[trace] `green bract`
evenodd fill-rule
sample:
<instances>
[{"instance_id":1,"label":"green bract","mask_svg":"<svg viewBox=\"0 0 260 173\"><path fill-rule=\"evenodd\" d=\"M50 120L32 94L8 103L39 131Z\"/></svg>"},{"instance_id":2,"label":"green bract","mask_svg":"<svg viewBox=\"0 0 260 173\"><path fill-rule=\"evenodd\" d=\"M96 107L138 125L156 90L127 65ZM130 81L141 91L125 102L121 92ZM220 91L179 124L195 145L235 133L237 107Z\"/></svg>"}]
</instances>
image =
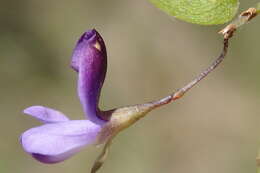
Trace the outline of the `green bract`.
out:
<instances>
[{"instance_id":1,"label":"green bract","mask_svg":"<svg viewBox=\"0 0 260 173\"><path fill-rule=\"evenodd\" d=\"M232 19L236 13L238 9L239 4L238 0L148 0L151 2L157 7L161 9L167 13L174 16L179 19L187 22L204 25L213 25L226 23Z\"/></svg>"}]
</instances>

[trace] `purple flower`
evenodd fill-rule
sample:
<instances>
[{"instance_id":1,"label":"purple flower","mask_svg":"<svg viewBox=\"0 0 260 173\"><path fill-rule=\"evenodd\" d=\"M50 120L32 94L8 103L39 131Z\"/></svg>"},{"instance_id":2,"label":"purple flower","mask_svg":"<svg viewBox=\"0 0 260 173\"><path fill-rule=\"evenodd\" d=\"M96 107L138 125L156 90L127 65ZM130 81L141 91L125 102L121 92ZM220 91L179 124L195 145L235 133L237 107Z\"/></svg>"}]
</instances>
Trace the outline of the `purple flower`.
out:
<instances>
[{"instance_id":1,"label":"purple flower","mask_svg":"<svg viewBox=\"0 0 260 173\"><path fill-rule=\"evenodd\" d=\"M81 150L82 148L92 144L108 144L117 133L128 127L142 117L148 112L154 108L167 102L164 98L163 103L157 101L144 104L123 107L106 111L101 111L98 106L101 89L105 78L107 66L107 57L105 44L102 38L95 29L85 32L78 41L73 53L71 64L71 67L78 73L78 95L84 110L85 115L88 120L70 120L62 113L56 110L41 106L33 106L24 110L24 113L32 116L41 121L43 125L25 131L20 138L21 143L25 151L30 154L39 161L45 163L55 163L63 161ZM97 161L96 167L100 168L100 162ZM106 149L108 145L105 145L105 151ZM106 151L102 153L105 155Z\"/></svg>"},{"instance_id":2,"label":"purple flower","mask_svg":"<svg viewBox=\"0 0 260 173\"><path fill-rule=\"evenodd\" d=\"M82 35L77 44L72 57L71 66L78 74L78 94L86 116L90 120L70 120L62 113L53 109L41 106L33 106L24 110L24 113L33 116L45 124L28 130L21 135L21 143L25 151L29 153L38 160L45 163L54 163L62 161L79 151L83 147L92 144L99 143L98 138L100 135L101 130L106 121L101 119L101 112L98 107L100 91L104 81L106 73L106 49L103 40L96 30L90 30Z\"/></svg>"}]
</instances>

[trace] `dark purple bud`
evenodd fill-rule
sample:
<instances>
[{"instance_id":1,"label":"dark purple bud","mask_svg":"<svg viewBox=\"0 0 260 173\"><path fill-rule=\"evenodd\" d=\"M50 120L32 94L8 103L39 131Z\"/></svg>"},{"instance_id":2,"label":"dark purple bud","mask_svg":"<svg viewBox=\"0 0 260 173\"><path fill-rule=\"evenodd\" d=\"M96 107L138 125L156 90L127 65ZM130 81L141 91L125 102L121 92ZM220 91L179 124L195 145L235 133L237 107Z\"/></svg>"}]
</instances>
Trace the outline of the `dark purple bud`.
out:
<instances>
[{"instance_id":1,"label":"dark purple bud","mask_svg":"<svg viewBox=\"0 0 260 173\"><path fill-rule=\"evenodd\" d=\"M84 111L88 119L96 123L100 123L104 122L100 117L99 113L100 113L98 106L99 99L102 86L105 78L107 66L107 57L105 44L102 38L97 31L94 29L88 31L84 33L78 41L74 51L71 63L71 67L78 72L78 94L81 102L83 106Z\"/></svg>"}]
</instances>

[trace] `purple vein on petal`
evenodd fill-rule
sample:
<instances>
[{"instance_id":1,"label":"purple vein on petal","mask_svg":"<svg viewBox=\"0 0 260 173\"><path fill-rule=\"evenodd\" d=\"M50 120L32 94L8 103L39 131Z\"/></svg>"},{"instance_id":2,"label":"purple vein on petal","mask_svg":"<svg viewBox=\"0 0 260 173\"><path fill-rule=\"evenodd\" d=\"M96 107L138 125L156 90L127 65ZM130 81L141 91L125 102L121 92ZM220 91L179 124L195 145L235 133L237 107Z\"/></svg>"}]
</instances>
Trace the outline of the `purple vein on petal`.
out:
<instances>
[{"instance_id":1,"label":"purple vein on petal","mask_svg":"<svg viewBox=\"0 0 260 173\"><path fill-rule=\"evenodd\" d=\"M104 122L99 115L100 112L98 106L99 99L102 86L105 78L107 67L107 59L106 48L104 42L102 38L97 31L93 29L88 31L83 34L77 43L76 47L75 47L71 63L71 67L78 72L78 94L83 107L85 113L89 120L99 124Z\"/></svg>"}]
</instances>

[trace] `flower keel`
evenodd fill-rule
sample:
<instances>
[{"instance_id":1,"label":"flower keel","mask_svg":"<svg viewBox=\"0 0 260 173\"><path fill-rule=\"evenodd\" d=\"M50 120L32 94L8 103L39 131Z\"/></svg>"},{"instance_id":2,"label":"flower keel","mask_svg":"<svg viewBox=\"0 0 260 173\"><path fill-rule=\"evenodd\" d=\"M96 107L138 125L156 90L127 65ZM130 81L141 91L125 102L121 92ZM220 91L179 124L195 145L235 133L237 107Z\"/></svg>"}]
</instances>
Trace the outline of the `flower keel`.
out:
<instances>
[{"instance_id":1,"label":"flower keel","mask_svg":"<svg viewBox=\"0 0 260 173\"><path fill-rule=\"evenodd\" d=\"M68 158L73 155L79 151L84 147L88 145L95 144L97 141L98 136L101 129L99 125L95 124L90 121L86 120L73 120L71 121L61 122L57 123L47 124L37 127L29 129L21 135L20 141L25 151L32 155L36 159L44 163L55 163L60 162Z\"/></svg>"}]
</instances>

